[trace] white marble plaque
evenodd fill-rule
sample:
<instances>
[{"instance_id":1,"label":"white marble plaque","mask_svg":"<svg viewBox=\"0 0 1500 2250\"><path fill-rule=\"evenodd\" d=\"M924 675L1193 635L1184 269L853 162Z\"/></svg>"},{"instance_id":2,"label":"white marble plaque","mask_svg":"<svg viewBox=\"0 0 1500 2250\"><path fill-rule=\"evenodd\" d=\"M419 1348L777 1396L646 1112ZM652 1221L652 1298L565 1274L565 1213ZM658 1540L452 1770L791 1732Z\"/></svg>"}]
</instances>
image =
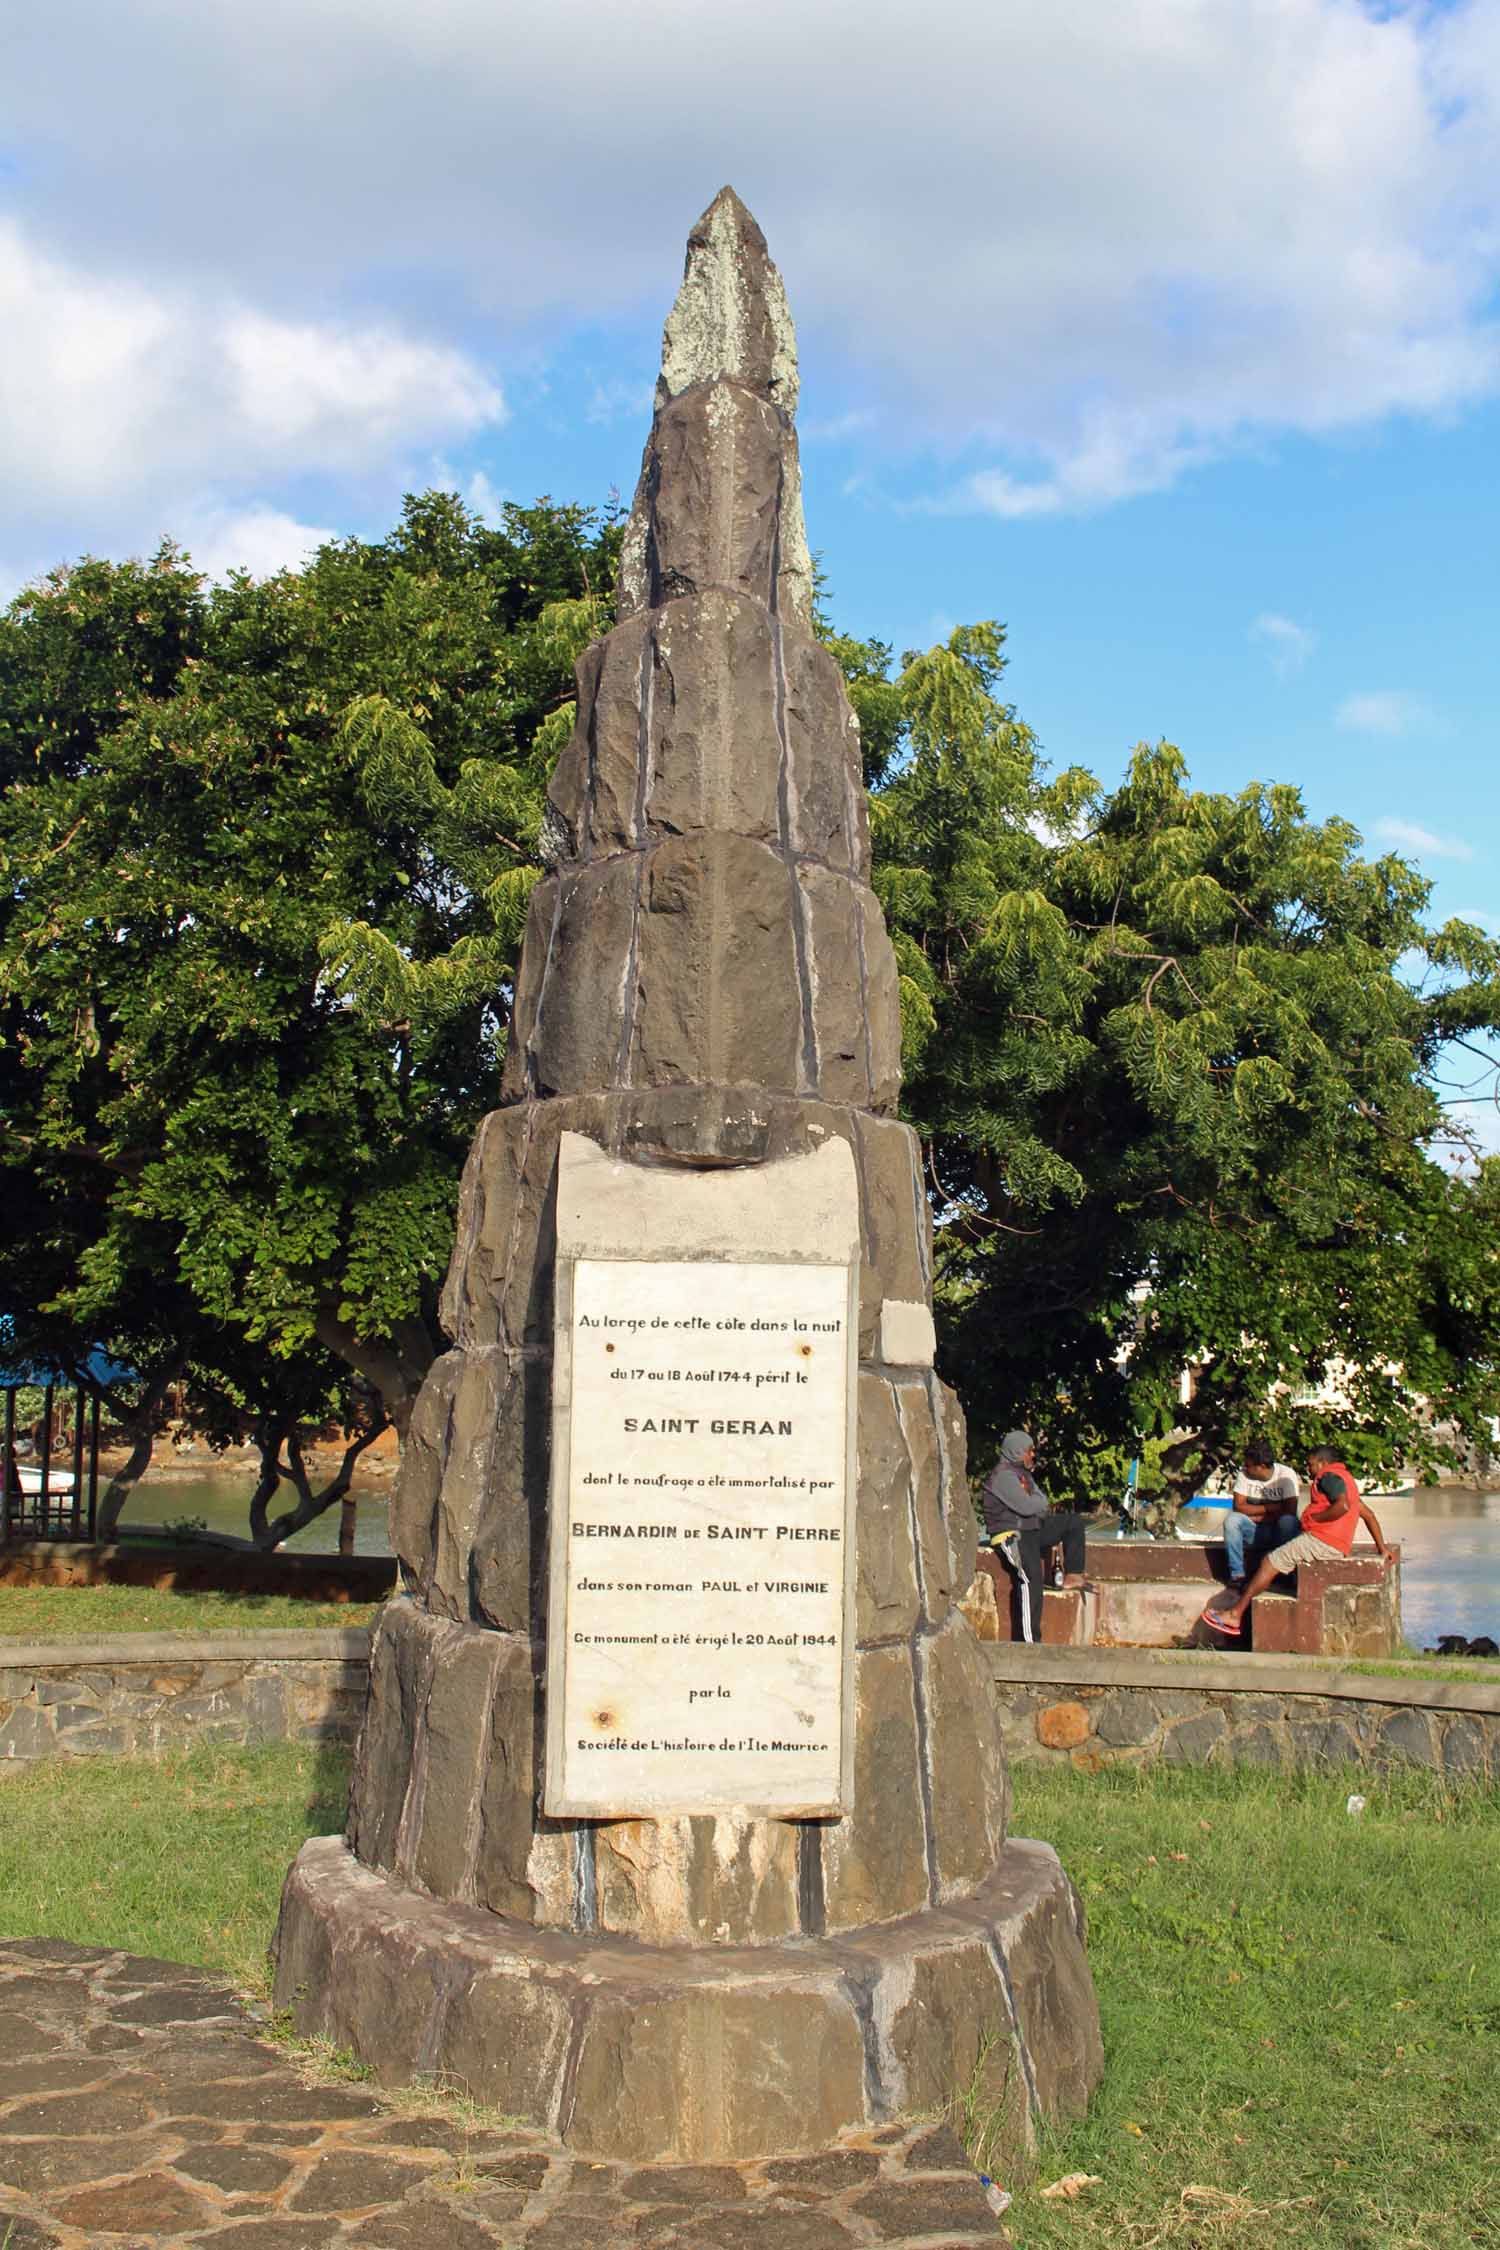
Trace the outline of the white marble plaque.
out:
<instances>
[{"instance_id":1,"label":"white marble plaque","mask_svg":"<svg viewBox=\"0 0 1500 2250\"><path fill-rule=\"evenodd\" d=\"M701 1259L581 1256L559 1259L545 1809L551 1814L623 1816L691 1812L838 1813L847 1803L846 1651L852 1646L851 1464L855 1287L854 1263L716 1256Z\"/></svg>"}]
</instances>

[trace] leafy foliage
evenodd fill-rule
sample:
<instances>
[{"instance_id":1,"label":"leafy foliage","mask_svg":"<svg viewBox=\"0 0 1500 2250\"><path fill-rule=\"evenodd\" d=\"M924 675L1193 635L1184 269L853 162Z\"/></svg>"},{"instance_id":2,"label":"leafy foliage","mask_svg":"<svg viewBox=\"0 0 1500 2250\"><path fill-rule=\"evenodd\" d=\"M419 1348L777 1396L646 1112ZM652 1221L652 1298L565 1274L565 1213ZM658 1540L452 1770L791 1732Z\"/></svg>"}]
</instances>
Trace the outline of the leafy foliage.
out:
<instances>
[{"instance_id":1,"label":"leafy foliage","mask_svg":"<svg viewBox=\"0 0 1500 2250\"><path fill-rule=\"evenodd\" d=\"M1339 1432L1353 1463L1452 1457L1463 1442L1484 1442L1500 1404L1500 1162L1457 1174L1433 1152L1448 1128L1433 1083L1449 1041L1500 1021L1500 947L1470 926L1425 927L1428 885L1396 856L1367 863L1347 822L1310 823L1295 788L1257 783L1234 796L1194 791L1176 748L1139 746L1117 791L1076 770L1048 777L1032 737L997 693L1003 657L999 629L980 625L905 663L895 682L903 726L875 804L876 880L901 964L909 1114L929 1141L946 1355L981 1439L1035 1421L1076 1491L1117 1489L1121 1449L1168 1437L1167 1470L1185 1481L1263 1427L1287 1450ZM1182 1369L1196 1371L1191 1408L1179 1396Z\"/></svg>"},{"instance_id":2,"label":"leafy foliage","mask_svg":"<svg viewBox=\"0 0 1500 2250\"><path fill-rule=\"evenodd\" d=\"M83 562L22 595L0 623L0 1099L7 1121L5 1161L25 1183L26 1223L0 1245L0 1285L36 1340L104 1334L139 1367L197 1376L196 1410L218 1433L339 1416L350 1430L371 1427L371 1383L400 1415L437 1346L434 1299L450 1246L455 1177L476 1119L491 1096L550 757L568 722L572 655L598 623L597 590L613 582L615 525L544 501L488 530L447 494L410 501L390 540L327 545L303 572L205 590L186 557L165 545L148 565Z\"/></svg>"}]
</instances>

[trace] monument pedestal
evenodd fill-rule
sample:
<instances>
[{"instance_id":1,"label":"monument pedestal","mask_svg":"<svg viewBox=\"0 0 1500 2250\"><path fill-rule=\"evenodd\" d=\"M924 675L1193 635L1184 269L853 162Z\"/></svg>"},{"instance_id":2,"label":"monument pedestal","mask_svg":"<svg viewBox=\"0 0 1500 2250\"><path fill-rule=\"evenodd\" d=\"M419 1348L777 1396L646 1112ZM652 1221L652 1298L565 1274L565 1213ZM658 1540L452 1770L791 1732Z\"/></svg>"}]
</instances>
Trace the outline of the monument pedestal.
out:
<instances>
[{"instance_id":1,"label":"monument pedestal","mask_svg":"<svg viewBox=\"0 0 1500 2250\"><path fill-rule=\"evenodd\" d=\"M359 1864L341 1838L318 1838L305 1845L287 1882L278 1937L277 2003L291 2008L299 2030L379 2058L386 2083L426 2078L555 2134L582 2154L633 2161L702 2161L822 2150L843 2129L944 2106L972 2088L1008 2121L1001 2138L1011 2163L1023 2156L1035 2119L1060 2120L1081 2113L1102 2062L1077 1895L1048 1845L1011 1840L986 1882L957 1903L832 1937L743 1947L661 1947L541 1929L478 1909L439 1903Z\"/></svg>"}]
</instances>

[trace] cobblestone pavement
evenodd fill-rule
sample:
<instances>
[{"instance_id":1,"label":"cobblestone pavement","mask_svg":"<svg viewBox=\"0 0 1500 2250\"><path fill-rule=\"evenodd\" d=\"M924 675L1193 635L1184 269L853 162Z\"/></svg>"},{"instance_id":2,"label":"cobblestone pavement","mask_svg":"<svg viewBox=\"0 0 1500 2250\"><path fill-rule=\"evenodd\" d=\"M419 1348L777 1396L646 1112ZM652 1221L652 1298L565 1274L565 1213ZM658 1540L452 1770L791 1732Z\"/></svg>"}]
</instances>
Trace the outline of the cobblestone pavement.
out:
<instances>
[{"instance_id":1,"label":"cobblestone pavement","mask_svg":"<svg viewBox=\"0 0 1500 2250\"><path fill-rule=\"evenodd\" d=\"M37 1939L0 1945L0 2250L333 2250L606 2250L639 2244L653 2250L979 2250L1005 2241L980 2184L946 2126L897 2126L845 2137L822 2155L739 2164L634 2167L584 2161L539 2132L479 2126L389 2103L357 2086L314 2083L258 2031L232 1990L199 1972L171 1963Z\"/></svg>"}]
</instances>

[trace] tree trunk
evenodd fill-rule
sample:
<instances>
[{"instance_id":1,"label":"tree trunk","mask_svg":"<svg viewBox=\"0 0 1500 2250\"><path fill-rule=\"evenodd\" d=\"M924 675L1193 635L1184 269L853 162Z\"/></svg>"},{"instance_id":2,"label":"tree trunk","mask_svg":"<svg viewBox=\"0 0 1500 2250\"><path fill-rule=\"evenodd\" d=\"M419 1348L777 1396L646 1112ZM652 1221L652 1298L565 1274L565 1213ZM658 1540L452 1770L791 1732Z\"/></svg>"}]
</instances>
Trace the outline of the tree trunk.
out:
<instances>
[{"instance_id":1,"label":"tree trunk","mask_svg":"<svg viewBox=\"0 0 1500 2250\"><path fill-rule=\"evenodd\" d=\"M261 1470L250 1501L249 1518L251 1541L257 1547L277 1544L269 1537L268 1508L279 1488L283 1473L280 1463L281 1449L293 1435L294 1425L288 1421L265 1419L256 1426L256 1441L261 1457Z\"/></svg>"},{"instance_id":2,"label":"tree trunk","mask_svg":"<svg viewBox=\"0 0 1500 2250\"><path fill-rule=\"evenodd\" d=\"M121 1513L153 1457L155 1438L171 1388L181 1374L181 1362L176 1360L147 1376L138 1405L123 1418L123 1425L133 1444L125 1465L113 1476L100 1500L97 1521L97 1538L103 1542L115 1538Z\"/></svg>"},{"instance_id":3,"label":"tree trunk","mask_svg":"<svg viewBox=\"0 0 1500 2250\"><path fill-rule=\"evenodd\" d=\"M1191 1488L1197 1483L1202 1467L1202 1439L1196 1430L1175 1433L1163 1448L1161 1456L1161 1469L1168 1491L1178 1504L1191 1496Z\"/></svg>"},{"instance_id":4,"label":"tree trunk","mask_svg":"<svg viewBox=\"0 0 1500 2250\"><path fill-rule=\"evenodd\" d=\"M355 1370L379 1395L387 1421L403 1440L421 1385L441 1346L426 1322L416 1318L400 1322L389 1339L363 1340L348 1322L341 1321L330 1307L319 1311L314 1325L321 1344Z\"/></svg>"},{"instance_id":5,"label":"tree trunk","mask_svg":"<svg viewBox=\"0 0 1500 2250\"><path fill-rule=\"evenodd\" d=\"M251 1539L257 1550L270 1551L337 1504L344 1503L340 1526L339 1553L352 1553L355 1504L347 1498L358 1457L391 1425L388 1416L377 1407L369 1427L356 1432L346 1446L338 1471L322 1491L314 1491L298 1434L283 1423L272 1425L261 1439L262 1471L251 1505ZM283 1479L292 1485L298 1496L295 1506L285 1514L271 1519L268 1505ZM285 1446L286 1460L280 1457Z\"/></svg>"}]
</instances>

